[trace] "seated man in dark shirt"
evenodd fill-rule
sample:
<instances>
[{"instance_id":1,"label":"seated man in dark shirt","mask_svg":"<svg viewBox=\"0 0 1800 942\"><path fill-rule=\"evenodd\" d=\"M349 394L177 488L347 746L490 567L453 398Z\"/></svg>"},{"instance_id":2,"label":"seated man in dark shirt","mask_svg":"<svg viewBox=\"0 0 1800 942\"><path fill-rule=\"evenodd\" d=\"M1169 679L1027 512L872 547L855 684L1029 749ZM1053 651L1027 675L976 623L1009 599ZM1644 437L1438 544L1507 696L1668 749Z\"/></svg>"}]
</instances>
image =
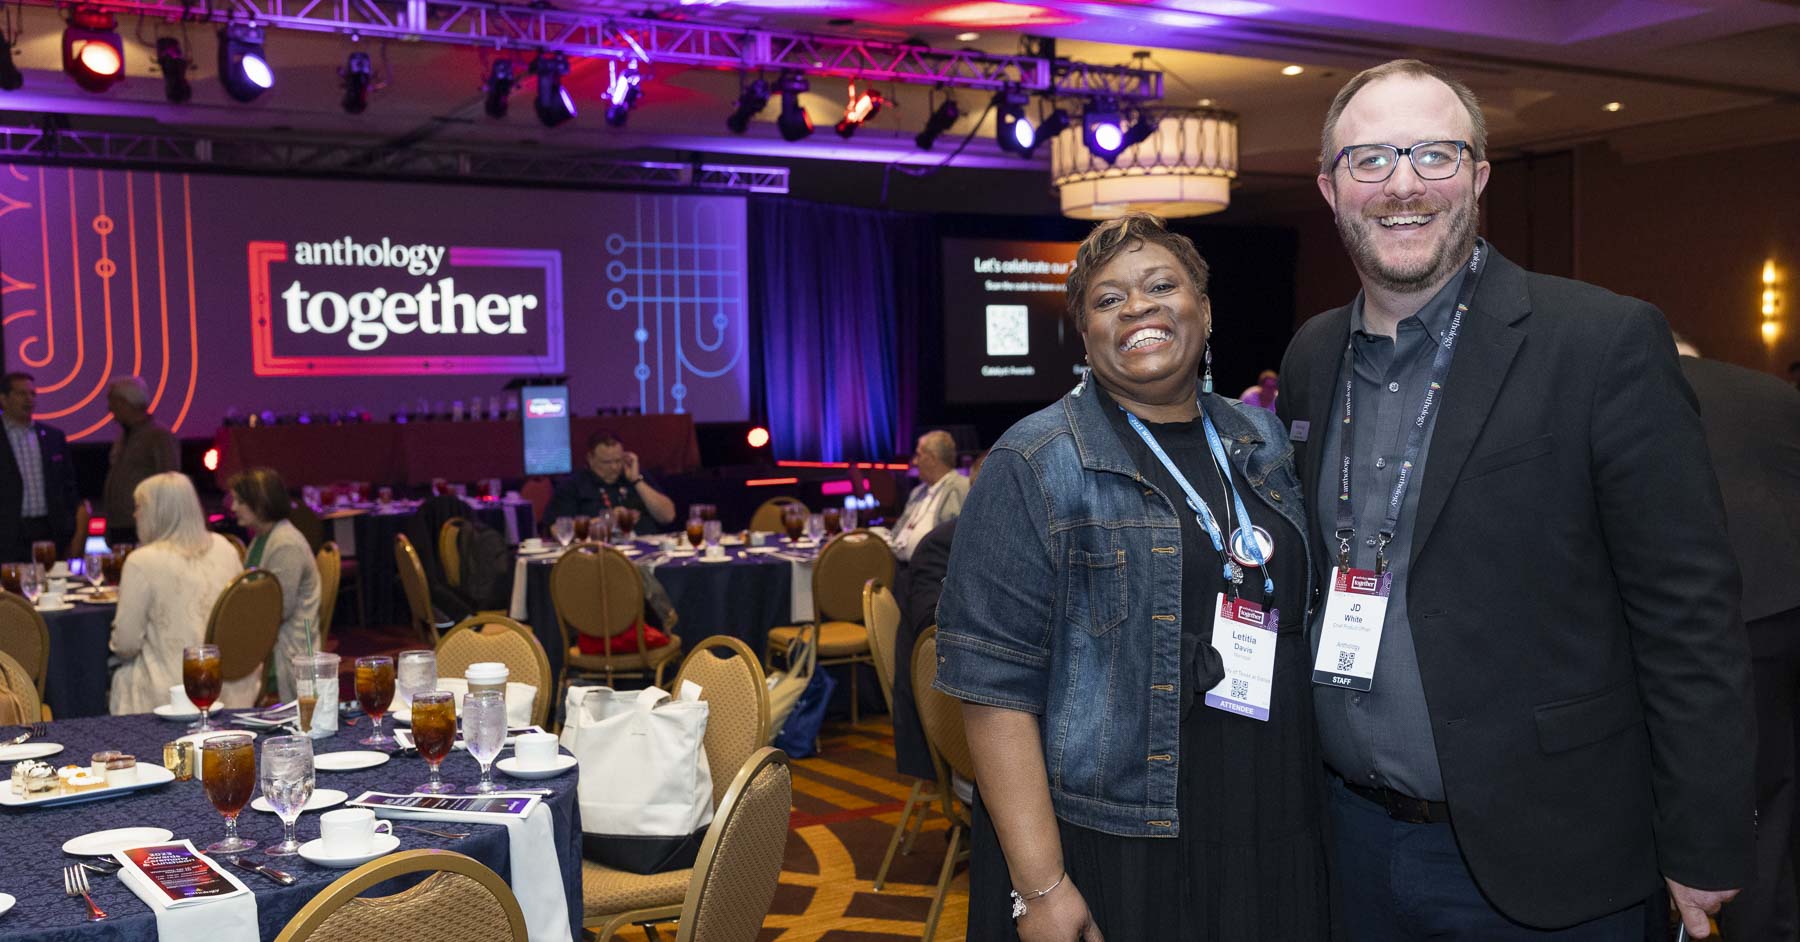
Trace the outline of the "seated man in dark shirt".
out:
<instances>
[{"instance_id":1,"label":"seated man in dark shirt","mask_svg":"<svg viewBox=\"0 0 1800 942\"><path fill-rule=\"evenodd\" d=\"M621 442L609 432L599 431L589 437L586 453L587 467L578 470L560 483L546 509L545 520L553 521L560 517L593 516L611 513L613 508L622 506L638 510L641 515L634 532L638 534L657 533L673 521L676 514L674 502L648 482L640 471L638 455L625 450Z\"/></svg>"}]
</instances>

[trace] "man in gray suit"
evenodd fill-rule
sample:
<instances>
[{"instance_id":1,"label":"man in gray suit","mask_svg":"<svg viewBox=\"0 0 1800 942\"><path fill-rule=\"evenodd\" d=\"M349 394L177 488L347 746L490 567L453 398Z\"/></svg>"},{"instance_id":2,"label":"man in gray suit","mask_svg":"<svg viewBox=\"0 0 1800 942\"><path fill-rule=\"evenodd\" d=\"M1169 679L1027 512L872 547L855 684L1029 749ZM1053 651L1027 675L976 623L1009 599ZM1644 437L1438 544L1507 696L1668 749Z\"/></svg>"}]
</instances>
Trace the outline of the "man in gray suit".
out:
<instances>
[{"instance_id":1,"label":"man in gray suit","mask_svg":"<svg viewBox=\"0 0 1800 942\"><path fill-rule=\"evenodd\" d=\"M969 490L969 479L956 471L956 450L953 438L946 431L934 430L924 434L918 440L913 462L919 472L921 483L912 490L900 517L892 531L892 543L896 558L905 563L924 537L941 524L958 516Z\"/></svg>"}]
</instances>

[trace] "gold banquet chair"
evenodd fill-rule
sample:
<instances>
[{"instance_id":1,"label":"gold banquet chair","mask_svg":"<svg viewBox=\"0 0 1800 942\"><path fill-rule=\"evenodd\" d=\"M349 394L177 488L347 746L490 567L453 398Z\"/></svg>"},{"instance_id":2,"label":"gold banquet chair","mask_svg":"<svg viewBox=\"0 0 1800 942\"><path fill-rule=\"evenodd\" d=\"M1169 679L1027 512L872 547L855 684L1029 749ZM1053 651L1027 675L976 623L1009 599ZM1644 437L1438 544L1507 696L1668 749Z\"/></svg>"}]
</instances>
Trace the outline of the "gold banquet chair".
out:
<instances>
[{"instance_id":1,"label":"gold banquet chair","mask_svg":"<svg viewBox=\"0 0 1800 942\"><path fill-rule=\"evenodd\" d=\"M614 654L609 647L596 655L583 654L576 645L579 635L608 639L633 631L644 619L644 582L634 563L614 547L583 543L566 551L553 566L550 577L552 599L566 651L564 675L558 687L558 698L572 679L596 679L612 686L616 676L654 676L654 684L662 686L665 669L681 655L681 640L671 633L668 645L646 648L643 632L636 632L637 651Z\"/></svg>"},{"instance_id":2,"label":"gold banquet chair","mask_svg":"<svg viewBox=\"0 0 1800 942\"><path fill-rule=\"evenodd\" d=\"M336 880L300 909L276 937L276 942L449 942L528 942L526 920L514 893L501 877L470 857L447 850L411 850L385 856L357 868ZM362 893L387 880L414 873L430 873L421 883L389 897L361 898Z\"/></svg>"},{"instance_id":3,"label":"gold banquet chair","mask_svg":"<svg viewBox=\"0 0 1800 942\"><path fill-rule=\"evenodd\" d=\"M795 639L807 633L816 639L820 666L851 665L850 688L852 725L859 721L858 664L874 663L861 604L863 587L871 578L886 586L893 583L896 562L887 542L866 530L860 529L838 535L826 543L815 560L812 580L815 620L807 625L776 627L768 632L765 665L772 663L773 652L785 652Z\"/></svg>"},{"instance_id":4,"label":"gold banquet chair","mask_svg":"<svg viewBox=\"0 0 1800 942\"><path fill-rule=\"evenodd\" d=\"M761 532L780 533L784 531L784 514L788 508L797 506L805 510L805 504L793 497L780 496L766 500L753 512L748 529Z\"/></svg>"},{"instance_id":5,"label":"gold banquet chair","mask_svg":"<svg viewBox=\"0 0 1800 942\"><path fill-rule=\"evenodd\" d=\"M43 703L27 670L16 659L0 650L0 698L9 695L15 699L19 723L53 720L52 712L47 703ZM0 715L5 713L4 704L0 702Z\"/></svg>"},{"instance_id":6,"label":"gold banquet chair","mask_svg":"<svg viewBox=\"0 0 1800 942\"><path fill-rule=\"evenodd\" d=\"M868 629L871 651L884 699L893 717L893 691L897 653L897 637L902 615L890 589L872 578L865 584L863 594L864 622ZM915 778L900 818L896 824L881 865L873 882L873 889L878 892L884 888L885 878L896 853L910 853L913 841L931 810L931 805L940 799L933 784ZM906 838L903 849L900 842L903 834ZM909 833L909 821L915 826Z\"/></svg>"},{"instance_id":7,"label":"gold banquet chair","mask_svg":"<svg viewBox=\"0 0 1800 942\"><path fill-rule=\"evenodd\" d=\"M320 601L317 619L319 651L327 651L329 638L342 579L342 556L337 544L327 540L316 553L316 563L320 579Z\"/></svg>"},{"instance_id":8,"label":"gold banquet chair","mask_svg":"<svg viewBox=\"0 0 1800 942\"><path fill-rule=\"evenodd\" d=\"M18 594L0 591L0 651L9 655L21 665L33 682L39 699L44 697L50 649L50 639L47 623L31 603Z\"/></svg>"},{"instance_id":9,"label":"gold banquet chair","mask_svg":"<svg viewBox=\"0 0 1800 942\"><path fill-rule=\"evenodd\" d=\"M462 584L462 570L460 554L460 538L462 533L469 525L469 521L464 518L453 517L444 521L438 533L438 558L443 571L446 584L453 588L460 588Z\"/></svg>"},{"instance_id":10,"label":"gold banquet chair","mask_svg":"<svg viewBox=\"0 0 1800 942\"><path fill-rule=\"evenodd\" d=\"M262 669L274 651L282 621L283 597L279 581L271 572L252 567L234 577L221 592L213 605L206 628L205 643L218 645L222 680L227 683L250 676L253 672L262 675L257 692L258 700L268 684Z\"/></svg>"},{"instance_id":11,"label":"gold banquet chair","mask_svg":"<svg viewBox=\"0 0 1800 942\"><path fill-rule=\"evenodd\" d=\"M536 687L532 710L532 723L541 726L547 725L552 699L557 693L545 649L530 628L506 616L491 614L477 614L462 621L445 633L436 650L438 676L457 677L465 676L469 665L481 662L498 662L508 666L509 681L531 684Z\"/></svg>"},{"instance_id":12,"label":"gold banquet chair","mask_svg":"<svg viewBox=\"0 0 1800 942\"><path fill-rule=\"evenodd\" d=\"M643 876L624 874L647 885L652 882L674 887L675 904L648 911L658 914L651 920L627 912L607 921L597 933L597 942L608 942L627 925L640 924L653 942L662 938L652 922L680 919L675 942L750 942L756 938L773 898L786 845L793 782L786 753L767 746L757 749L731 779L699 849L694 869ZM584 862L584 896L593 884L589 869L594 865Z\"/></svg>"},{"instance_id":13,"label":"gold banquet chair","mask_svg":"<svg viewBox=\"0 0 1800 942\"><path fill-rule=\"evenodd\" d=\"M945 896L958 862L969 857L968 840L972 829L971 812L955 792L954 783L957 777L972 784L975 780L974 767L964 728L960 701L933 688L937 665L936 637L937 629L934 624L917 638L911 664L914 697L932 761L937 771L940 806L944 817L951 822L946 852L921 942L931 942L943 908Z\"/></svg>"},{"instance_id":14,"label":"gold banquet chair","mask_svg":"<svg viewBox=\"0 0 1800 942\"><path fill-rule=\"evenodd\" d=\"M448 621L440 621L431 602L429 585L421 560L415 547L405 534L396 534L394 555L400 581L407 601L413 627L419 633L420 639L435 649L443 631L451 625Z\"/></svg>"},{"instance_id":15,"label":"gold banquet chair","mask_svg":"<svg viewBox=\"0 0 1800 942\"><path fill-rule=\"evenodd\" d=\"M685 659L671 687L678 691L683 680L691 680L702 687L701 699L710 705L703 745L712 776L714 809L723 809L731 781L726 770L741 769L765 744L769 719L768 693L761 667L750 648L737 639L720 635L703 639ZM599 928L603 940L626 926L675 919L680 915L688 870L645 875L615 870L591 861L583 861L585 925Z\"/></svg>"}]
</instances>

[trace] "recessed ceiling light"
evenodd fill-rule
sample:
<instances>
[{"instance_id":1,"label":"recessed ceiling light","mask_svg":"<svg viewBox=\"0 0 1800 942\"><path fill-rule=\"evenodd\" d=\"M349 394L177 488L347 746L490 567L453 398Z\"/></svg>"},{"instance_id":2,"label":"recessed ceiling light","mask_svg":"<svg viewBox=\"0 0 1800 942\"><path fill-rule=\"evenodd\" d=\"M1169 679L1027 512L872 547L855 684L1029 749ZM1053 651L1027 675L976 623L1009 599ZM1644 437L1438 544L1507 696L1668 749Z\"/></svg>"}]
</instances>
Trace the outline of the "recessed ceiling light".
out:
<instances>
[{"instance_id":1,"label":"recessed ceiling light","mask_svg":"<svg viewBox=\"0 0 1800 942\"><path fill-rule=\"evenodd\" d=\"M1602 106L1604 111L1617 113L1622 110L1624 106L1620 101L1611 101Z\"/></svg>"},{"instance_id":2,"label":"recessed ceiling light","mask_svg":"<svg viewBox=\"0 0 1800 942\"><path fill-rule=\"evenodd\" d=\"M956 40L960 42L974 42L980 39L980 34L977 32L964 32L956 35Z\"/></svg>"},{"instance_id":3,"label":"recessed ceiling light","mask_svg":"<svg viewBox=\"0 0 1800 942\"><path fill-rule=\"evenodd\" d=\"M1298 76L1304 72L1304 68L1299 65L1290 65L1281 69L1281 74L1287 76Z\"/></svg>"},{"instance_id":4,"label":"recessed ceiling light","mask_svg":"<svg viewBox=\"0 0 1800 942\"><path fill-rule=\"evenodd\" d=\"M1200 107L1207 108L1213 107L1214 103L1214 99L1210 98L1202 98L1197 101L1197 105Z\"/></svg>"}]
</instances>

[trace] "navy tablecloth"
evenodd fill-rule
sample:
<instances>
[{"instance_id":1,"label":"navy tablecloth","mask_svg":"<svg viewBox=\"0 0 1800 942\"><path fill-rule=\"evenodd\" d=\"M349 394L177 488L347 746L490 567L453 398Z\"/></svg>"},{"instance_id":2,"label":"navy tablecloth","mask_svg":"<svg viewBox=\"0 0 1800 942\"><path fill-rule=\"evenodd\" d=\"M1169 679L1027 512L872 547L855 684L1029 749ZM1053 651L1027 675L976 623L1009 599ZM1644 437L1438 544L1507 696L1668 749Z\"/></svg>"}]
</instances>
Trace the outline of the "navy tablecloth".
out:
<instances>
[{"instance_id":1,"label":"navy tablecloth","mask_svg":"<svg viewBox=\"0 0 1800 942\"><path fill-rule=\"evenodd\" d=\"M107 666L111 628L116 606L77 604L68 611L42 613L50 633L50 656L47 674L45 698L58 720L107 715L110 674Z\"/></svg>"},{"instance_id":2,"label":"navy tablecloth","mask_svg":"<svg viewBox=\"0 0 1800 942\"><path fill-rule=\"evenodd\" d=\"M90 874L93 897L110 918L88 923L86 905L63 894L61 868L75 860L60 851L63 841L102 829L138 826L164 827L202 847L222 838L224 823L196 781L177 782L111 799L58 808L25 810L0 807L0 846L5 864L0 870L0 891L18 898L17 906L0 917L0 940L68 940L72 942L152 942L158 938L154 913L114 877ZM85 765L94 751L111 748L129 752L144 760L160 762L163 744L181 734L186 726L147 715L55 721L44 741L64 744L64 751L43 761ZM298 856L267 858L260 848L247 856L295 875L299 882L283 888L257 874L237 873L256 895L261 939L272 940L305 903L347 871L314 866ZM575 772L543 781L517 782L496 771L499 784L555 788L549 798L573 937L581 938L580 826ZM398 829L399 849L449 849L473 857L505 877L510 874L509 839L504 825L456 824L448 829L472 832L469 838L454 840ZM408 792L428 778L426 763L416 756L395 758L381 766L357 772L318 772L317 787L343 790L353 798L365 790ZM239 820L240 833L266 847L279 842L282 828L277 816L245 808ZM442 763L443 779L462 786L478 781L479 767L466 752L455 751ZM318 753L362 748L354 742L366 734L368 719L330 738L314 741ZM319 837L318 812L303 814L297 832L302 842ZM9 776L10 763L0 767Z\"/></svg>"}]
</instances>

